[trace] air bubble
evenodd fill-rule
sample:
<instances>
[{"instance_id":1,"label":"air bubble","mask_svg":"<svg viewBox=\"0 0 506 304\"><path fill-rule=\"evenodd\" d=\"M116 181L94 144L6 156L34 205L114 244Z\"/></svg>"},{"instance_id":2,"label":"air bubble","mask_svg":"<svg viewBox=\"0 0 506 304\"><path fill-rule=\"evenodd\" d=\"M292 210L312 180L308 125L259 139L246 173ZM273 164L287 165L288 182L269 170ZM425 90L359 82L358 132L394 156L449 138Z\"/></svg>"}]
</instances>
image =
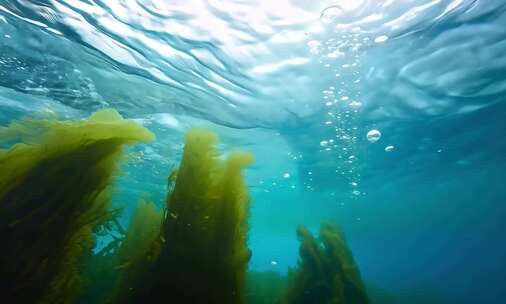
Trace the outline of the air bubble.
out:
<instances>
[{"instance_id":1,"label":"air bubble","mask_svg":"<svg viewBox=\"0 0 506 304\"><path fill-rule=\"evenodd\" d=\"M383 35L376 37L374 40L374 42L378 43L382 43L388 40L389 38L389 37L385 35Z\"/></svg>"},{"instance_id":2,"label":"air bubble","mask_svg":"<svg viewBox=\"0 0 506 304\"><path fill-rule=\"evenodd\" d=\"M392 145L388 145L390 146L385 147L385 151L387 152L391 152L394 151L395 147Z\"/></svg>"},{"instance_id":3,"label":"air bubble","mask_svg":"<svg viewBox=\"0 0 506 304\"><path fill-rule=\"evenodd\" d=\"M349 105L350 107L354 109L358 109L361 108L362 104L361 102L356 101L352 101Z\"/></svg>"},{"instance_id":4,"label":"air bubble","mask_svg":"<svg viewBox=\"0 0 506 304\"><path fill-rule=\"evenodd\" d=\"M378 141L381 137L381 132L378 130L377 130L373 129L375 130L370 130L367 134L367 140L372 143Z\"/></svg>"}]
</instances>

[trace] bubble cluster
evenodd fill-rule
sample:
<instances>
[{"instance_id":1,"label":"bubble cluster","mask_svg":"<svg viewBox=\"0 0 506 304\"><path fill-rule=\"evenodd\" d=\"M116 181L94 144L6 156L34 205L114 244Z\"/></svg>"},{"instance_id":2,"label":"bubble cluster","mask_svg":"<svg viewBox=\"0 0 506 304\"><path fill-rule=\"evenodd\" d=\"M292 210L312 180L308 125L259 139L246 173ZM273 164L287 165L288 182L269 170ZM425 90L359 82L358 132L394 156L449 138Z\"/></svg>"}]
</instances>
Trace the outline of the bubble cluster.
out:
<instances>
[{"instance_id":1,"label":"bubble cluster","mask_svg":"<svg viewBox=\"0 0 506 304\"><path fill-rule=\"evenodd\" d=\"M361 192L357 188L360 183L360 158L359 139L362 131L358 127L363 106L362 91L362 60L365 50L375 43L379 43L377 39L386 41L388 38L375 37L358 26L351 26L343 24L346 14L352 5L351 2L339 1L332 6L328 7L321 12L320 20L324 27L324 32L309 36L307 44L310 53L320 64L323 71L332 77L333 81L321 90L322 107L325 111L321 121L321 125L323 129L321 138L315 139L315 144L319 151L326 157L331 156L336 161L334 170L339 180L345 180L349 186L350 197L356 197ZM374 135L372 140L375 141L380 138L375 139Z\"/></svg>"}]
</instances>

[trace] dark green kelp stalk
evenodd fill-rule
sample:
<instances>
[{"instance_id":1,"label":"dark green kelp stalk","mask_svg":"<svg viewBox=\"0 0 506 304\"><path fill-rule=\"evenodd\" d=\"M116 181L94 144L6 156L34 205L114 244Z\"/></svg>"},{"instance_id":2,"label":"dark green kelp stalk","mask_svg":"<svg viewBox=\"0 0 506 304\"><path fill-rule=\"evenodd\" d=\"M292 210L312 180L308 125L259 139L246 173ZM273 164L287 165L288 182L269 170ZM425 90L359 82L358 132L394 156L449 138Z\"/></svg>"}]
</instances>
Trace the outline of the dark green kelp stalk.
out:
<instances>
[{"instance_id":1,"label":"dark green kelp stalk","mask_svg":"<svg viewBox=\"0 0 506 304\"><path fill-rule=\"evenodd\" d=\"M304 226L299 226L296 232L301 243L299 251L300 259L296 268L289 271L288 278L288 286L282 303L287 304L364 304L369 303L368 297L357 266L354 261L351 251L348 249L344 235L336 224L322 223L318 242Z\"/></svg>"},{"instance_id":2,"label":"dark green kelp stalk","mask_svg":"<svg viewBox=\"0 0 506 304\"><path fill-rule=\"evenodd\" d=\"M39 120L27 119L12 123L9 127L0 129L0 142L19 139L25 143L16 144L7 150L0 150L0 241L2 248L0 259L0 285L2 289L2 300L6 303L73 303L82 288L85 279L81 274L80 259L83 254L90 251L94 243L93 231L112 216L110 205L110 185L122 154L123 145L153 140L153 134L133 121L123 120L119 114L112 110L104 110L96 113L86 120L74 121Z\"/></svg>"}]
</instances>

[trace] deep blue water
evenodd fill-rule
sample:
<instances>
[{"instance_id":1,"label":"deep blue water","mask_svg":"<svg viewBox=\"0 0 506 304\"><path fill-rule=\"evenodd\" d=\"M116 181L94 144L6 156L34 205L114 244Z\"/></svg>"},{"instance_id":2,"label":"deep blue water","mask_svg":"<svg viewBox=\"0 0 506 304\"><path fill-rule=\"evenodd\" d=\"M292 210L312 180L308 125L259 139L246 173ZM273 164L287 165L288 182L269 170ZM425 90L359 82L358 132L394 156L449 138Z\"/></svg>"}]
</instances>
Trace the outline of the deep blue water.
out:
<instances>
[{"instance_id":1,"label":"deep blue water","mask_svg":"<svg viewBox=\"0 0 506 304\"><path fill-rule=\"evenodd\" d=\"M125 224L138 198L146 193L162 204L167 173L179 161L185 129L196 126L212 128L220 135L222 150L240 149L253 151L257 161L246 173L252 197L249 244L253 252L250 269L284 272L296 263L298 244L294 228L301 223L316 231L321 220L334 219L342 225L366 283L405 299L426 297L425 303L434 303L436 298L445 303L504 303L506 296L506 186L506 3L500 0L294 1L251 1L59 0L18 1L0 0L0 126L22 116L53 113L66 118L81 118L100 108L112 107L156 132L157 142L136 148L138 160L125 165L126 174L119 180L116 201L126 203ZM375 143L367 139L367 133L377 129L382 135Z\"/></svg>"}]
</instances>

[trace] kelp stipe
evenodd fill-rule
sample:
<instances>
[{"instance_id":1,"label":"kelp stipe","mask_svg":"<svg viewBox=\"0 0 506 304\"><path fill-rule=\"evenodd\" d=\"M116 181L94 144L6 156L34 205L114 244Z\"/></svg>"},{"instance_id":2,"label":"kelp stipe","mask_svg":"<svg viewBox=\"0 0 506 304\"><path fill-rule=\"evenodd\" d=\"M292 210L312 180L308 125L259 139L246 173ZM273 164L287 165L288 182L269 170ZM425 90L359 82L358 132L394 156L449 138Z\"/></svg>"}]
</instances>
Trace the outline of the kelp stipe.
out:
<instances>
[{"instance_id":1,"label":"kelp stipe","mask_svg":"<svg viewBox=\"0 0 506 304\"><path fill-rule=\"evenodd\" d=\"M0 281L4 301L19 303L72 303L81 289L84 279L79 268L80 258L83 253L90 250L94 243L92 231L112 216L109 186L116 170L117 162L121 159L123 146L153 139L154 135L145 128L130 120L123 120L119 114L112 110L105 110L96 113L86 120L74 121L38 120L28 119L12 123L9 127L0 129L0 142L19 137L30 144L16 144L9 149L0 151L0 242L4 245L0 257Z\"/></svg>"},{"instance_id":2,"label":"kelp stipe","mask_svg":"<svg viewBox=\"0 0 506 304\"><path fill-rule=\"evenodd\" d=\"M254 161L252 154L236 152L231 153L226 160L220 160L218 151L213 147L217 142L217 136L212 132L201 129L193 129L188 132L180 168L169 177L169 183L175 182L167 198L167 213L163 222L159 242L161 249L157 260L147 276L145 271L139 269L138 275L146 280L137 279L139 286L129 286L130 290L121 289L120 293L128 293L129 297L119 296L129 303L218 303L222 304L243 302L243 293L246 270L250 256L250 252L246 245L249 204L249 196L242 174L242 169Z\"/></svg>"},{"instance_id":3,"label":"kelp stipe","mask_svg":"<svg viewBox=\"0 0 506 304\"><path fill-rule=\"evenodd\" d=\"M325 304L329 303L350 304L368 304L369 300L357 266L354 261L352 254L347 245L344 235L336 224L322 223L320 230L319 238L321 243L313 237L309 231L303 226L298 227L297 234L301 243L299 251L300 259L296 268L289 271L288 278L288 286L283 300L284 304L308 304L312 303Z\"/></svg>"}]
</instances>

